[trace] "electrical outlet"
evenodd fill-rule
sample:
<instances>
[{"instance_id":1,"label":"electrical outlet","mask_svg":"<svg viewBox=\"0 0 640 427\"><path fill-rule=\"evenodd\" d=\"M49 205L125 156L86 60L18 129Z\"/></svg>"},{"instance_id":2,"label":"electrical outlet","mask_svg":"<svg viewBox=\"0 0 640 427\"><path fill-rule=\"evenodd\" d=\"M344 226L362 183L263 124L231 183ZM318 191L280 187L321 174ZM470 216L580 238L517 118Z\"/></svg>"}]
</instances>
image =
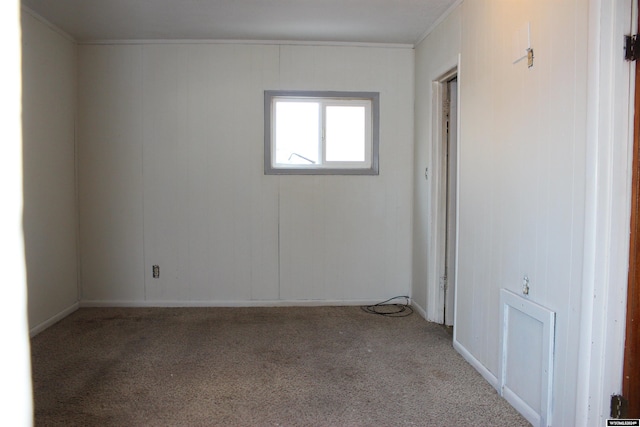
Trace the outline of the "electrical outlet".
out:
<instances>
[{"instance_id":1,"label":"electrical outlet","mask_svg":"<svg viewBox=\"0 0 640 427\"><path fill-rule=\"evenodd\" d=\"M153 278L159 278L160 272L159 265L154 265L153 264L152 269Z\"/></svg>"}]
</instances>

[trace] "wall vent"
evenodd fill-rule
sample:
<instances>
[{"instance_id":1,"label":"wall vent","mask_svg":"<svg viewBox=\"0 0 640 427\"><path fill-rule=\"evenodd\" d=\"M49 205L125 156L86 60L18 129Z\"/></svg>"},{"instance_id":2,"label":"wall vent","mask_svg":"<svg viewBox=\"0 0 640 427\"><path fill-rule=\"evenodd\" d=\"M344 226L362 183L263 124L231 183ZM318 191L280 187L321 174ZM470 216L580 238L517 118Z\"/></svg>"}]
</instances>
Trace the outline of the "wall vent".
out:
<instances>
[{"instance_id":1,"label":"wall vent","mask_svg":"<svg viewBox=\"0 0 640 427\"><path fill-rule=\"evenodd\" d=\"M503 397L510 403L534 426L546 427L551 425L551 405L552 399L554 340L555 336L555 313L525 298L503 288L500 295L501 307L501 351L499 375L499 390Z\"/></svg>"}]
</instances>

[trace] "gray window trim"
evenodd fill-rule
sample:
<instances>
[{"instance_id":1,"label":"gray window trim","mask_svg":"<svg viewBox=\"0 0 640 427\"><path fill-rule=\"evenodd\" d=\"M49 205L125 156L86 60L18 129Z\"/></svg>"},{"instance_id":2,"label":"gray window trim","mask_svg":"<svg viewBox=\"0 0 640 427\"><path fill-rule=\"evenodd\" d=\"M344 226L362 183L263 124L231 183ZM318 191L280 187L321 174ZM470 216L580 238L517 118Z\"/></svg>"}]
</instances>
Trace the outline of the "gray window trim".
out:
<instances>
[{"instance_id":1,"label":"gray window trim","mask_svg":"<svg viewBox=\"0 0 640 427\"><path fill-rule=\"evenodd\" d=\"M269 90L264 90L264 175L379 175L379 92L320 91ZM362 99L371 101L372 125L372 134L371 147L372 163L370 168L276 168L272 166L271 136L272 132L271 125L272 121L271 112L272 98L277 97L288 97L292 97Z\"/></svg>"}]
</instances>

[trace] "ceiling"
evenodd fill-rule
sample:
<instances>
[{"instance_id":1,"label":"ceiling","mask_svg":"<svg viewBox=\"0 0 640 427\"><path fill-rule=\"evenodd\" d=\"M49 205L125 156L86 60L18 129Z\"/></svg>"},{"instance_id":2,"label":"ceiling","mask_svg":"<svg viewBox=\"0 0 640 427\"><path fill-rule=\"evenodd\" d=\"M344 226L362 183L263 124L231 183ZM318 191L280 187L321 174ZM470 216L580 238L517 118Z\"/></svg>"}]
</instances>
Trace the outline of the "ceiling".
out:
<instances>
[{"instance_id":1,"label":"ceiling","mask_svg":"<svg viewBox=\"0 0 640 427\"><path fill-rule=\"evenodd\" d=\"M415 44L458 0L22 0L23 5L72 36L79 42L109 40L248 40Z\"/></svg>"}]
</instances>

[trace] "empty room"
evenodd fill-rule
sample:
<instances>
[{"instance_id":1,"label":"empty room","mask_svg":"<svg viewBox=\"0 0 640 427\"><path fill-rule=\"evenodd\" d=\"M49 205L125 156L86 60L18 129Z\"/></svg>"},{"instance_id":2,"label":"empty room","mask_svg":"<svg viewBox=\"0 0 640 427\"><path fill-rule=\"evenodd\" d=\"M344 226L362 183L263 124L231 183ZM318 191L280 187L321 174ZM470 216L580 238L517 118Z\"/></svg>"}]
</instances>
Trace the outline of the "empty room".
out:
<instances>
[{"instance_id":1,"label":"empty room","mask_svg":"<svg viewBox=\"0 0 640 427\"><path fill-rule=\"evenodd\" d=\"M3 194L7 194L2 220L8 302L1 319L10 377L3 385L2 414L10 425L456 425L605 426L609 418L640 419L639 334L634 318L640 307L637 225L640 218L635 65L638 6L636 0L425 0L183 1L11 0L1 6L7 61L2 100L7 141L2 149Z\"/></svg>"}]
</instances>

